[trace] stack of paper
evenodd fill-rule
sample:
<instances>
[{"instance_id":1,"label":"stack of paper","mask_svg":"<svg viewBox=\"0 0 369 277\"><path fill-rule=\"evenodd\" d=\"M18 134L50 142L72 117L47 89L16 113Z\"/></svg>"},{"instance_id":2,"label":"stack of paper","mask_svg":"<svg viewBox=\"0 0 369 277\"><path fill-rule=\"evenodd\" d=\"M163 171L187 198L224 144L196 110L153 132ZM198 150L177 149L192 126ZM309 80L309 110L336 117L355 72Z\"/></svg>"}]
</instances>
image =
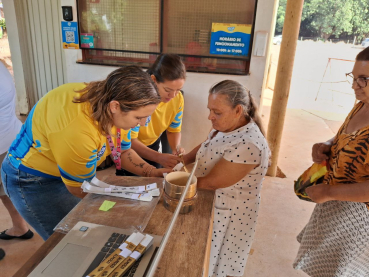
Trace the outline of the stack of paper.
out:
<instances>
[{"instance_id":1,"label":"stack of paper","mask_svg":"<svg viewBox=\"0 0 369 277\"><path fill-rule=\"evenodd\" d=\"M145 186L140 186L126 187L110 185L97 179L95 176L90 182L84 181L82 185L82 188L85 193L92 193L119 197L136 200L145 201L150 201L156 196L160 196L160 191L157 187L157 183L153 183Z\"/></svg>"}]
</instances>

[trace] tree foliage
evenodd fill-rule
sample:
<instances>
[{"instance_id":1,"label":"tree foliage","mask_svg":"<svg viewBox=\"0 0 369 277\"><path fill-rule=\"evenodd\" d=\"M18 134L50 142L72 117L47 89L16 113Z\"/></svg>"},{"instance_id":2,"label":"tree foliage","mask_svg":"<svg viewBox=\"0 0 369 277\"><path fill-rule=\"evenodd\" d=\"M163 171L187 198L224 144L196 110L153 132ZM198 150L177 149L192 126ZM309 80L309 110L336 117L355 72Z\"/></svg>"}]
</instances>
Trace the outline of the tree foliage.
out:
<instances>
[{"instance_id":1,"label":"tree foliage","mask_svg":"<svg viewBox=\"0 0 369 277\"><path fill-rule=\"evenodd\" d=\"M4 31L6 29L6 25L5 18L1 18L3 19L0 19L0 27L3 27Z\"/></svg>"},{"instance_id":2,"label":"tree foliage","mask_svg":"<svg viewBox=\"0 0 369 277\"><path fill-rule=\"evenodd\" d=\"M352 28L352 33L360 38L369 37L369 0L356 0L354 1L353 2L353 9L354 15L352 19L353 29Z\"/></svg>"},{"instance_id":3,"label":"tree foliage","mask_svg":"<svg viewBox=\"0 0 369 277\"><path fill-rule=\"evenodd\" d=\"M369 32L369 0L305 0L303 8L301 27L300 32L304 33L309 32L316 36L326 39L332 36L339 37L342 35L348 35L362 37L368 36ZM278 9L276 27L276 32L281 32L283 28L284 19L287 0L281 0Z\"/></svg>"},{"instance_id":4,"label":"tree foliage","mask_svg":"<svg viewBox=\"0 0 369 277\"><path fill-rule=\"evenodd\" d=\"M277 11L276 28L276 32L278 33L282 33L285 16L285 13L287 0L280 0L279 2L279 6Z\"/></svg>"}]
</instances>

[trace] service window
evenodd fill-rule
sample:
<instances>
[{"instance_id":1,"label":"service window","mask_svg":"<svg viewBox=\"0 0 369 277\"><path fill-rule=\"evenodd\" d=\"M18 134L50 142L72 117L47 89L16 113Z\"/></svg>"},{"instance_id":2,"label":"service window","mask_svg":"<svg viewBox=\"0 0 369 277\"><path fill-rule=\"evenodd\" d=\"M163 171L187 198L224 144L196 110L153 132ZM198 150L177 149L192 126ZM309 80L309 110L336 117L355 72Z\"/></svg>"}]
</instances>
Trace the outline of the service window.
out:
<instances>
[{"instance_id":1,"label":"service window","mask_svg":"<svg viewBox=\"0 0 369 277\"><path fill-rule=\"evenodd\" d=\"M77 0L80 37L80 46L83 52L83 63L121 66L134 64L146 68L152 64L160 53L174 53L181 56L188 71L216 73L241 74L248 74L252 44L253 31L256 6L256 0L138 0Z\"/></svg>"}]
</instances>

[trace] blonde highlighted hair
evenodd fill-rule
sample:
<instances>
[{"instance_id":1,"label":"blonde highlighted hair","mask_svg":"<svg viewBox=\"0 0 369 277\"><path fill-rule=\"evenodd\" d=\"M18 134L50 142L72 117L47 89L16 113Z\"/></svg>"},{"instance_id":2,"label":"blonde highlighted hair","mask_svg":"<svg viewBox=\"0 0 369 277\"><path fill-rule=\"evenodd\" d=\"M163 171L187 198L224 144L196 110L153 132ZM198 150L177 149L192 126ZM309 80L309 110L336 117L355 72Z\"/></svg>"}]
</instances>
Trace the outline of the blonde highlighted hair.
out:
<instances>
[{"instance_id":1,"label":"blonde highlighted hair","mask_svg":"<svg viewBox=\"0 0 369 277\"><path fill-rule=\"evenodd\" d=\"M157 105L160 103L161 99L156 86L148 74L136 66L128 66L115 70L109 74L105 80L86 83L86 87L76 92L81 93L81 97L75 97L73 103L89 103L90 107L90 115L93 120L98 123L97 126L100 132L105 135L109 135L113 126L112 116L109 103L114 100L119 102L121 111L126 112L139 109L141 107L153 104Z\"/></svg>"}]
</instances>

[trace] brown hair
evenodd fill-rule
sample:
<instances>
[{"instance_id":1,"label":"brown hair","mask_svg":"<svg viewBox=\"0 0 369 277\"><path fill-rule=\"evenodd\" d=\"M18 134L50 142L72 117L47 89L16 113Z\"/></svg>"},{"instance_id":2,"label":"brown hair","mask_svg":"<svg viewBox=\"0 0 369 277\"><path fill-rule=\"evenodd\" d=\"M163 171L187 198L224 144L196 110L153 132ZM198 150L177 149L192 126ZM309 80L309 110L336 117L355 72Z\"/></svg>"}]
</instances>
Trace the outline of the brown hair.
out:
<instances>
[{"instance_id":1,"label":"brown hair","mask_svg":"<svg viewBox=\"0 0 369 277\"><path fill-rule=\"evenodd\" d=\"M216 84L210 89L209 94L216 94L227 95L230 105L234 108L239 104L243 109L244 115L247 120L253 119L257 125L264 136L265 136L265 131L263 127L261 119L255 101L251 95L250 91L243 86L239 83L235 81L231 80L225 80Z\"/></svg>"},{"instance_id":2,"label":"brown hair","mask_svg":"<svg viewBox=\"0 0 369 277\"><path fill-rule=\"evenodd\" d=\"M359 53L356 57L356 61L369 61L369 47L367 47Z\"/></svg>"},{"instance_id":3,"label":"brown hair","mask_svg":"<svg viewBox=\"0 0 369 277\"><path fill-rule=\"evenodd\" d=\"M126 112L136 110L141 107L153 104L157 105L161 101L155 84L149 76L137 66L129 66L120 68L110 73L105 80L86 83L86 87L76 92L82 94L79 98L75 97L73 103L82 103L86 102L90 104L90 115L94 121L98 123L98 128L101 133L105 135L109 135L113 124L111 111L109 107L109 103L114 100L119 102L121 111Z\"/></svg>"},{"instance_id":4,"label":"brown hair","mask_svg":"<svg viewBox=\"0 0 369 277\"><path fill-rule=\"evenodd\" d=\"M153 65L147 70L147 74L155 76L157 82L162 83L167 80L172 81L179 79L186 79L186 71L185 66L178 55L172 54L160 54L157 58Z\"/></svg>"}]
</instances>

